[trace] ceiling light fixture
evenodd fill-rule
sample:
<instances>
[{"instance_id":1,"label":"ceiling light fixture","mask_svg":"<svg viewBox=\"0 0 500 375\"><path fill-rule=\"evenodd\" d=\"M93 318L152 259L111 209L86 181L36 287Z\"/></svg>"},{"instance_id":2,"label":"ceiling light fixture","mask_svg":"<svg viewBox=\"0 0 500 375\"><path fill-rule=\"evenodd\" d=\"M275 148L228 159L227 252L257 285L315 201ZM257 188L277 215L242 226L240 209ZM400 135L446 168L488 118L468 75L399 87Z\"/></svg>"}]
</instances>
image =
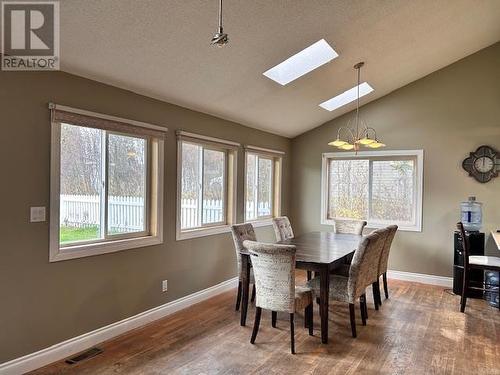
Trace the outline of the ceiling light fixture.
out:
<instances>
[{"instance_id":1,"label":"ceiling light fixture","mask_svg":"<svg viewBox=\"0 0 500 375\"><path fill-rule=\"evenodd\" d=\"M353 66L357 71L357 86L330 100L331 101L337 98L341 97L336 104L343 103L335 108L337 108L352 101L352 100L345 102L348 97L352 96L352 92L348 95L345 94L355 89L357 93L357 102L355 120L355 128L350 127L351 120L349 120L346 127L341 127L338 129L337 138L333 141L329 142L328 145L337 147L342 150L353 150L357 152L360 148L360 145L374 149L387 146L378 140L375 129L367 126L365 122L359 118L359 110L360 90L363 86L367 91L365 84L371 89L366 94L374 90L365 82L360 85L360 69L364 66L364 62L360 62ZM342 131L347 132L347 138L342 139L341 136ZM322 105L327 102L321 104L322 108L326 108Z\"/></svg>"},{"instance_id":2,"label":"ceiling light fixture","mask_svg":"<svg viewBox=\"0 0 500 375\"><path fill-rule=\"evenodd\" d=\"M227 34L223 32L222 19L222 0L220 0L219 3L219 15L218 19L219 23L217 32L213 35L211 42L211 45L214 45L220 48L221 48L227 44L229 40L228 41L228 36Z\"/></svg>"}]
</instances>

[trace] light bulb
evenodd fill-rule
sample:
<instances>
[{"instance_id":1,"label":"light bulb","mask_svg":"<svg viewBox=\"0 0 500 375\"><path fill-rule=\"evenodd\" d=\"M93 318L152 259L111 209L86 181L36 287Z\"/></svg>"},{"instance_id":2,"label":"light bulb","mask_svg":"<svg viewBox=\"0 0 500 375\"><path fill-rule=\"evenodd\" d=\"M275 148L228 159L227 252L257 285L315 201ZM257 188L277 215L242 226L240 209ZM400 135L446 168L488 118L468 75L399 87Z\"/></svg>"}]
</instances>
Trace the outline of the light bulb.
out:
<instances>
[{"instance_id":1,"label":"light bulb","mask_svg":"<svg viewBox=\"0 0 500 375\"><path fill-rule=\"evenodd\" d=\"M339 139L338 137L336 140L328 143L328 145L338 147L342 146L347 144L348 143L344 141Z\"/></svg>"}]
</instances>

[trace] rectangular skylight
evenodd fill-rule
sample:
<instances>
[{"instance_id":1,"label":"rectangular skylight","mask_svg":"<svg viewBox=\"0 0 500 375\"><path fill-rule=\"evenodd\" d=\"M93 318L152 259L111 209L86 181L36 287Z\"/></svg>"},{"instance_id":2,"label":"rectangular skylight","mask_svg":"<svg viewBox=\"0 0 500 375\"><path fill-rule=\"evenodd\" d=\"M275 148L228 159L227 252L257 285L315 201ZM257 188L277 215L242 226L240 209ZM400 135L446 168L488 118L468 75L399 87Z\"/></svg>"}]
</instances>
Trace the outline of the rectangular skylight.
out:
<instances>
[{"instance_id":1,"label":"rectangular skylight","mask_svg":"<svg viewBox=\"0 0 500 375\"><path fill-rule=\"evenodd\" d=\"M282 85L285 85L321 66L339 56L337 53L323 38L317 42L299 52L272 68L262 74Z\"/></svg>"},{"instance_id":2,"label":"rectangular skylight","mask_svg":"<svg viewBox=\"0 0 500 375\"><path fill-rule=\"evenodd\" d=\"M318 105L321 107L329 111L332 111L341 107L357 99L357 91L358 85L324 102ZM359 85L359 96L362 97L370 93L375 90L366 82L364 82Z\"/></svg>"}]
</instances>

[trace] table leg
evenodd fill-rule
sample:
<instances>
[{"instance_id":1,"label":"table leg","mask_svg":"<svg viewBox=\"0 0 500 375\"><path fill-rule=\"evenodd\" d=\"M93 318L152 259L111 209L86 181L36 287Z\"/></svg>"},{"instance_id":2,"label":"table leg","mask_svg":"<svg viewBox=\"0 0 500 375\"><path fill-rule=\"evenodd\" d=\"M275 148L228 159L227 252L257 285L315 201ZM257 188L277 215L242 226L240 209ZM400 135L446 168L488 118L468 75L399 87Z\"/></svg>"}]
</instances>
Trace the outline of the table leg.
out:
<instances>
[{"instance_id":1,"label":"table leg","mask_svg":"<svg viewBox=\"0 0 500 375\"><path fill-rule=\"evenodd\" d=\"M324 344L328 343L328 316L329 294L329 286L330 280L328 267L323 267L320 272L320 307L321 329L321 339Z\"/></svg>"},{"instance_id":2,"label":"table leg","mask_svg":"<svg viewBox=\"0 0 500 375\"><path fill-rule=\"evenodd\" d=\"M246 319L248 306L249 294L250 269L249 255L245 254L241 254L241 266L243 271L242 274L242 295L241 312L241 316L240 325L245 327L246 323Z\"/></svg>"}]
</instances>

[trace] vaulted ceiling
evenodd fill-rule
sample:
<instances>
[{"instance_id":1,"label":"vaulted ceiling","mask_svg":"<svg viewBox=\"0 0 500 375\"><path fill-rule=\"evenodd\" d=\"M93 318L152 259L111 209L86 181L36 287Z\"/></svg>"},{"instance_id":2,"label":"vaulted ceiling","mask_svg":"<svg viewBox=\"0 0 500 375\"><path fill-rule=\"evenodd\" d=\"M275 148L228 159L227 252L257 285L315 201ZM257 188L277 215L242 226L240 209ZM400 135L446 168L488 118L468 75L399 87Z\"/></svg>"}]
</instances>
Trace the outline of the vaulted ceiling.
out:
<instances>
[{"instance_id":1,"label":"vaulted ceiling","mask_svg":"<svg viewBox=\"0 0 500 375\"><path fill-rule=\"evenodd\" d=\"M224 29L229 35L230 43L222 49L210 46L209 42L217 26L218 0L66 0L61 2L61 66L62 70L263 130L289 137L302 133L355 108L353 103L330 113L317 105L354 86L356 77L352 66L359 61L366 61L361 77L374 87L375 91L361 99L361 104L371 101L500 40L500 1L496 0L287 0L224 0ZM284 87L261 75L266 70L323 37L339 54L338 58Z\"/></svg>"}]
</instances>

